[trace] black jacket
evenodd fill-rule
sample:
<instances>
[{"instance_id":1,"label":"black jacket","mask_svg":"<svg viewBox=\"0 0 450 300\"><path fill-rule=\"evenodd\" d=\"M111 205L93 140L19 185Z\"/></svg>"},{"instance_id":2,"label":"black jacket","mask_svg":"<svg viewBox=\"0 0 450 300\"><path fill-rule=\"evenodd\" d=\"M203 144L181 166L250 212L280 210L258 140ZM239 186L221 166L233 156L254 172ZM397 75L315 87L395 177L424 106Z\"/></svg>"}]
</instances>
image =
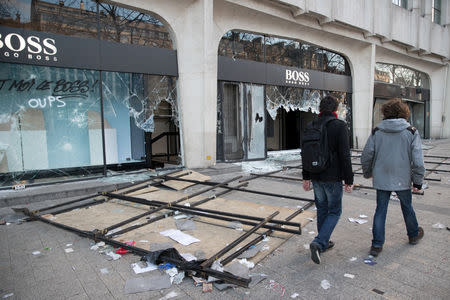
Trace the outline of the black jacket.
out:
<instances>
[{"instance_id":1,"label":"black jacket","mask_svg":"<svg viewBox=\"0 0 450 300\"><path fill-rule=\"evenodd\" d=\"M313 173L303 170L302 172L304 180L331 181L340 181L344 180L345 184L353 185L353 176L349 143L349 136L346 122L336 118L327 124L328 146L330 151L331 159L328 169L321 173ZM330 112L323 112L319 118L331 116L335 116Z\"/></svg>"}]
</instances>

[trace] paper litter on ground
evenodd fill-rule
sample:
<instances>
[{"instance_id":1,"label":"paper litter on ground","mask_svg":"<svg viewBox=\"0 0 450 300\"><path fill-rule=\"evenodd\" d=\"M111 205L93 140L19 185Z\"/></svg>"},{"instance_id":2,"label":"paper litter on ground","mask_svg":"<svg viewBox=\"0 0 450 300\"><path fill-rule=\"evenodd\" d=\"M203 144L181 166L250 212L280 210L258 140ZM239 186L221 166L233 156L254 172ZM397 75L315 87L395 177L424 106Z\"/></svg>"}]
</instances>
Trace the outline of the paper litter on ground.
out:
<instances>
[{"instance_id":1,"label":"paper litter on ground","mask_svg":"<svg viewBox=\"0 0 450 300\"><path fill-rule=\"evenodd\" d=\"M437 224L433 224L432 227L433 228L438 229L442 229L446 227L444 225L440 223L435 223Z\"/></svg>"},{"instance_id":2,"label":"paper litter on ground","mask_svg":"<svg viewBox=\"0 0 450 300\"><path fill-rule=\"evenodd\" d=\"M196 257L190 253L180 253L181 256L187 261L193 261L197 260L197 257Z\"/></svg>"},{"instance_id":3,"label":"paper litter on ground","mask_svg":"<svg viewBox=\"0 0 450 300\"><path fill-rule=\"evenodd\" d=\"M106 255L111 257L113 260L117 260L121 258L121 255L119 254L117 254L111 251L110 251L106 253Z\"/></svg>"},{"instance_id":4,"label":"paper litter on ground","mask_svg":"<svg viewBox=\"0 0 450 300\"><path fill-rule=\"evenodd\" d=\"M196 242L200 242L200 240L190 235L184 233L179 230L174 229L170 229L159 233L162 235L170 238L176 241L181 244L186 246Z\"/></svg>"},{"instance_id":5,"label":"paper litter on ground","mask_svg":"<svg viewBox=\"0 0 450 300\"><path fill-rule=\"evenodd\" d=\"M353 279L355 276L355 275L347 273L345 273L344 276L345 277Z\"/></svg>"},{"instance_id":6,"label":"paper litter on ground","mask_svg":"<svg viewBox=\"0 0 450 300\"><path fill-rule=\"evenodd\" d=\"M158 268L158 266L154 264L147 262L143 262L142 267L140 263L135 263L131 264L131 265L133 269L136 274L139 274L155 270L159 269Z\"/></svg>"},{"instance_id":7,"label":"paper litter on ground","mask_svg":"<svg viewBox=\"0 0 450 300\"><path fill-rule=\"evenodd\" d=\"M42 253L39 251L33 251L32 254L34 255L38 255Z\"/></svg>"},{"instance_id":8,"label":"paper litter on ground","mask_svg":"<svg viewBox=\"0 0 450 300\"><path fill-rule=\"evenodd\" d=\"M70 253L75 251L71 248L67 248L65 249L64 249L66 253Z\"/></svg>"},{"instance_id":9,"label":"paper litter on ground","mask_svg":"<svg viewBox=\"0 0 450 300\"><path fill-rule=\"evenodd\" d=\"M351 262L358 260L357 259L357 257L353 257L349 259Z\"/></svg>"},{"instance_id":10,"label":"paper litter on ground","mask_svg":"<svg viewBox=\"0 0 450 300\"><path fill-rule=\"evenodd\" d=\"M109 272L107 268L102 268L101 270L100 268L100 272L103 274L108 274Z\"/></svg>"},{"instance_id":11,"label":"paper litter on ground","mask_svg":"<svg viewBox=\"0 0 450 300\"><path fill-rule=\"evenodd\" d=\"M321 287L326 290L330 288L331 286L328 280L322 280L321 283Z\"/></svg>"},{"instance_id":12,"label":"paper litter on ground","mask_svg":"<svg viewBox=\"0 0 450 300\"><path fill-rule=\"evenodd\" d=\"M353 223L362 224L367 223L368 221L368 220L353 218L348 218L349 221Z\"/></svg>"},{"instance_id":13,"label":"paper litter on ground","mask_svg":"<svg viewBox=\"0 0 450 300\"><path fill-rule=\"evenodd\" d=\"M293 299L298 297L300 295L297 293L295 293L291 295L290 298L294 298Z\"/></svg>"}]
</instances>

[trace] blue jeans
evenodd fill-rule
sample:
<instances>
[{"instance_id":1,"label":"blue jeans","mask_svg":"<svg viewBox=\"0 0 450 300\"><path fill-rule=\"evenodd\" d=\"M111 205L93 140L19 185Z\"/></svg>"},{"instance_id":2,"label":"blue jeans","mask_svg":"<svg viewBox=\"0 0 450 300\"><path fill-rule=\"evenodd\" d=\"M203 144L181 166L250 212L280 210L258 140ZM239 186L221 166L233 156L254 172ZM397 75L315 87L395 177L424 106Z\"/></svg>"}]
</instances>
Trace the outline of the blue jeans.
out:
<instances>
[{"instance_id":1,"label":"blue jeans","mask_svg":"<svg viewBox=\"0 0 450 300\"><path fill-rule=\"evenodd\" d=\"M373 226L372 231L373 235L372 246L375 247L382 247L385 241L385 224L387 212L388 204L390 199L391 191L377 190L377 205L373 221ZM412 197L412 193L410 189L406 190L395 192L400 200L401 208L407 231L407 235L410 237L414 237L418 235L418 224L414 210L411 203Z\"/></svg>"},{"instance_id":2,"label":"blue jeans","mask_svg":"<svg viewBox=\"0 0 450 300\"><path fill-rule=\"evenodd\" d=\"M317 226L318 234L313 241L319 245L322 251L327 249L330 237L339 219L342 212L342 201L343 189L342 182L334 182L312 181L314 190L315 203L317 210Z\"/></svg>"}]
</instances>

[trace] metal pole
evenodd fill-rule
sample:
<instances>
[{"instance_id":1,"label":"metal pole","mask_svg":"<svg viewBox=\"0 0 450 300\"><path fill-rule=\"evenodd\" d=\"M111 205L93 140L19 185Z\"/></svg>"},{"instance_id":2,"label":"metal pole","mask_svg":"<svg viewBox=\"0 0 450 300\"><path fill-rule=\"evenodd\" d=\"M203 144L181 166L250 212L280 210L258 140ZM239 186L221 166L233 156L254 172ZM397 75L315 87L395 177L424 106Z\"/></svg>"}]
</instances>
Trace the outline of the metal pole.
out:
<instances>
[{"instance_id":1,"label":"metal pole","mask_svg":"<svg viewBox=\"0 0 450 300\"><path fill-rule=\"evenodd\" d=\"M305 198L279 194L270 193L253 190L247 189L235 188L227 186L225 186L221 188L224 188L237 191L238 191L251 193L263 195L276 197L280 198L280 197L297 200L304 201L314 202L314 200L312 199ZM179 178L174 178L169 176L165 176L167 180L175 180L189 182L200 184L205 184L210 186L211 182L205 182L194 180L185 179Z\"/></svg>"},{"instance_id":2,"label":"metal pole","mask_svg":"<svg viewBox=\"0 0 450 300\"><path fill-rule=\"evenodd\" d=\"M277 211L272 214L256 225L250 230L241 236L221 250L212 256L200 265L203 267L208 267L216 260L232 249L242 241L255 232L265 224L271 220L277 215L279 214L279 211Z\"/></svg>"},{"instance_id":3,"label":"metal pole","mask_svg":"<svg viewBox=\"0 0 450 300\"><path fill-rule=\"evenodd\" d=\"M239 222L245 225L255 226L257 223L237 218L228 217L221 215L214 214L197 211L193 208L188 207L180 208L183 206L177 206L177 207L165 205L164 209L166 209L174 211L178 211L194 215L202 216L202 217L222 220L232 222ZM148 205L158 206L158 204L144 199L112 194L108 193L107 195L115 198L137 203ZM269 225L264 225L263 228L274 229L277 231L298 234L302 233L300 229L294 230L281 227L279 228L275 226ZM114 235L122 234L123 233L149 224L154 222L155 218L149 220L144 224L135 225L131 227L125 229L119 232L115 232Z\"/></svg>"},{"instance_id":4,"label":"metal pole","mask_svg":"<svg viewBox=\"0 0 450 300\"><path fill-rule=\"evenodd\" d=\"M132 217L121 222L110 226L101 231L104 235L109 231L134 221L143 217L154 213L174 205L175 204L188 199L196 196L226 184L237 179L243 176L238 176L233 178L222 183L216 185L183 197L177 200L161 205L160 203L159 207L153 209L137 216ZM122 199L123 200L132 199L136 200L141 198L132 197L128 196L121 196L117 194L109 193L104 193L106 196L114 198ZM148 205L156 206L153 203Z\"/></svg>"},{"instance_id":5,"label":"metal pole","mask_svg":"<svg viewBox=\"0 0 450 300\"><path fill-rule=\"evenodd\" d=\"M249 249L251 246L255 245L262 240L267 236L270 236L274 231L270 229L260 235L232 254L227 257L223 260L221 262L222 266L227 264ZM296 211L285 219L286 221L290 221L305 210L312 206L314 204L311 202L303 206L303 207Z\"/></svg>"},{"instance_id":6,"label":"metal pole","mask_svg":"<svg viewBox=\"0 0 450 300\"><path fill-rule=\"evenodd\" d=\"M56 222L51 221L38 215L32 213L27 209L25 208L21 210L27 215L33 219L36 219L62 229L78 234L80 236L102 241L110 245L126 249L140 256L146 256L152 253L147 250L129 245L97 235L91 232L82 230ZM239 277L229 273L222 272L205 267L202 267L197 264L191 262L189 263L165 256L159 257L164 261L169 262L186 271L194 271L200 274L203 273L236 285L247 287L251 280L246 278Z\"/></svg>"}]
</instances>

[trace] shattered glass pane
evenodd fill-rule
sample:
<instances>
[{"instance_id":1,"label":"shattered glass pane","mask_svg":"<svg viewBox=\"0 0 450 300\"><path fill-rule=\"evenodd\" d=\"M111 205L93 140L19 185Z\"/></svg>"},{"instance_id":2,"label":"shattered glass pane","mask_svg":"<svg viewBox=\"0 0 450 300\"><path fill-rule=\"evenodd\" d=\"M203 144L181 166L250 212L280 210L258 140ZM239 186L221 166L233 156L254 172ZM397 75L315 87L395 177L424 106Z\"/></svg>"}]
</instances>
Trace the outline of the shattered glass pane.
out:
<instances>
[{"instance_id":1,"label":"shattered glass pane","mask_svg":"<svg viewBox=\"0 0 450 300\"><path fill-rule=\"evenodd\" d=\"M179 118L176 97L176 79L168 76L137 74L113 72L105 72L103 80L103 94L105 122L105 148L107 155L107 163L128 162L139 161L145 158L144 139L144 132L155 132L155 114L162 102L170 103L170 110L165 116L157 115L159 117L164 117L173 123L178 127ZM108 160L108 152L111 156Z\"/></svg>"},{"instance_id":2,"label":"shattered glass pane","mask_svg":"<svg viewBox=\"0 0 450 300\"><path fill-rule=\"evenodd\" d=\"M96 156L102 154L102 144L96 132L100 122L100 101L98 85L99 72L90 70L56 68L14 64L0 63L0 169L0 173L87 166L96 164Z\"/></svg>"},{"instance_id":3,"label":"shattered glass pane","mask_svg":"<svg viewBox=\"0 0 450 300\"><path fill-rule=\"evenodd\" d=\"M250 159L265 158L265 126L264 97L264 86L258 85L246 84L246 91L247 115L248 113L247 122L247 131L246 135L247 139L247 158Z\"/></svg>"}]
</instances>

